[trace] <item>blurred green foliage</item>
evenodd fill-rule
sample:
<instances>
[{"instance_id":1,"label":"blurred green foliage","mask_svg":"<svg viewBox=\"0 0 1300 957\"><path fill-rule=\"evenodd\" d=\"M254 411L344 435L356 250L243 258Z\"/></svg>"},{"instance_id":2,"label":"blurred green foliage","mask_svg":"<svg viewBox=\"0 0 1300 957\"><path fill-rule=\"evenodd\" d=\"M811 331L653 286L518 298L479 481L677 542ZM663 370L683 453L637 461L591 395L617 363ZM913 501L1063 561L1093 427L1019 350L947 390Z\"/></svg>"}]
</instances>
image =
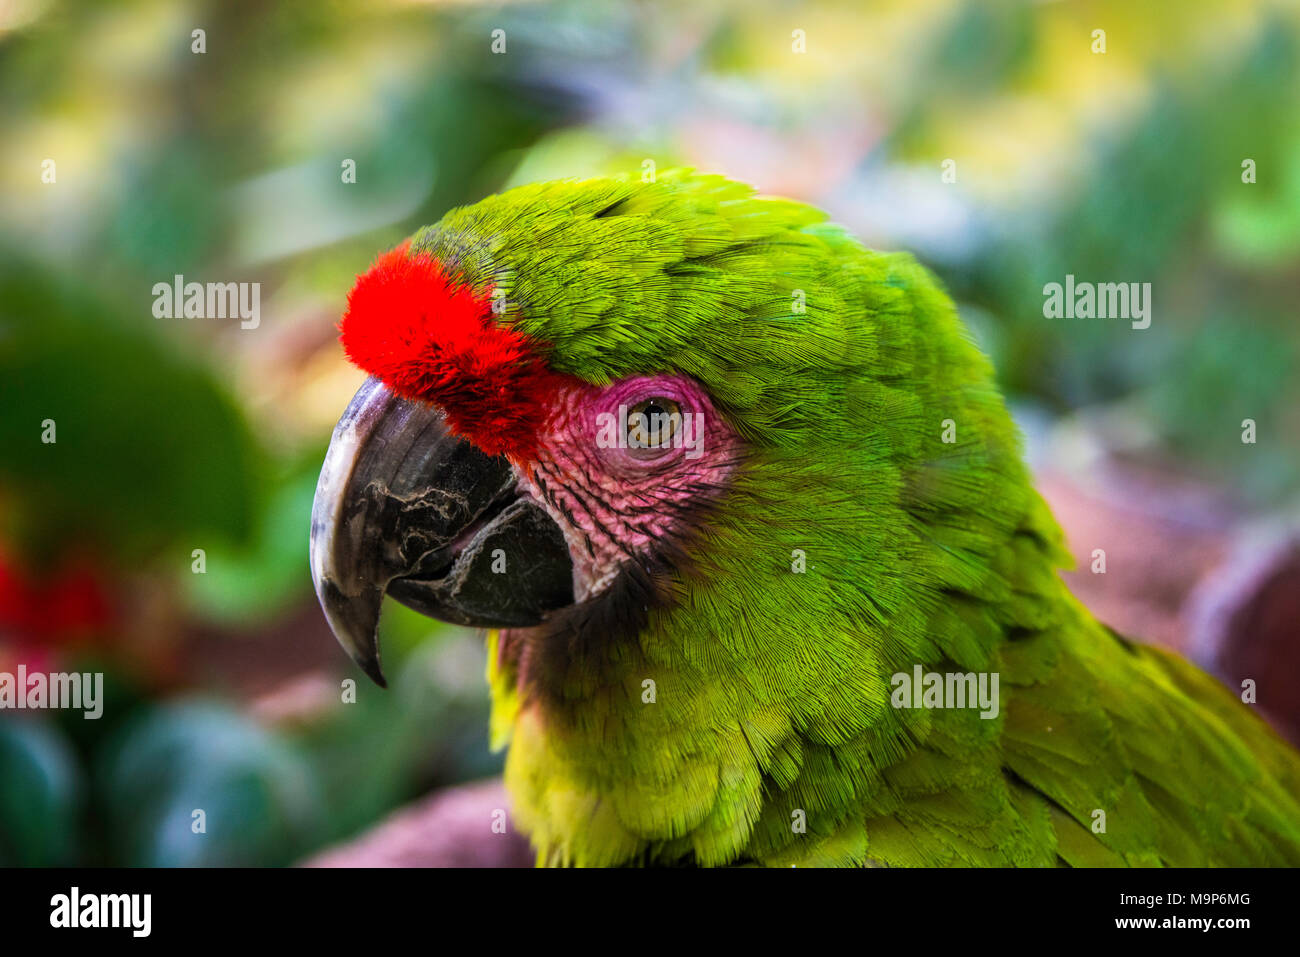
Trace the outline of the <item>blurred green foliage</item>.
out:
<instances>
[{"instance_id":1,"label":"blurred green foliage","mask_svg":"<svg viewBox=\"0 0 1300 957\"><path fill-rule=\"evenodd\" d=\"M79 833L78 815L83 798L83 782L68 745L45 724L11 719L0 722L0 866L51 866L72 864L77 861L76 840Z\"/></svg>"},{"instance_id":2,"label":"blurred green foliage","mask_svg":"<svg viewBox=\"0 0 1300 957\"><path fill-rule=\"evenodd\" d=\"M322 807L310 769L295 750L254 722L221 705L178 703L151 710L123 732L122 741L102 755L102 788L115 860L142 866L245 865L261 863L287 863L309 846L308 839L320 826Z\"/></svg>"},{"instance_id":3,"label":"blurred green foliage","mask_svg":"<svg viewBox=\"0 0 1300 957\"><path fill-rule=\"evenodd\" d=\"M256 506L258 452L239 409L204 364L181 357L160 341L155 327L131 320L97 297L74 272L61 274L17 257L0 257L0 400L6 412L0 420L0 483L19 504L6 514L6 538L40 561L72 541L120 561L137 561L174 542L181 529L200 542L213 538L237 544L248 537ZM53 422L53 442L44 442L45 422Z\"/></svg>"}]
</instances>

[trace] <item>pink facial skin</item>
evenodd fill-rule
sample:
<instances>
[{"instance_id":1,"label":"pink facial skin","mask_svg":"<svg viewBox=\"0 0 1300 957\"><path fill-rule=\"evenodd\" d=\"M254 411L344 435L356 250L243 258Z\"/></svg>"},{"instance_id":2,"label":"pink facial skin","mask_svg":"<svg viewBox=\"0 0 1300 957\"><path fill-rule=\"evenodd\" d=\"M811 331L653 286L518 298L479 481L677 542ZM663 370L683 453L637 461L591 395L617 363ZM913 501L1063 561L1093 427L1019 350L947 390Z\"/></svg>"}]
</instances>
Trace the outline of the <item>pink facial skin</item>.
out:
<instances>
[{"instance_id":1,"label":"pink facial skin","mask_svg":"<svg viewBox=\"0 0 1300 957\"><path fill-rule=\"evenodd\" d=\"M521 474L520 489L533 496L565 532L574 565L574 598L580 602L603 591L623 564L649 552L656 542L683 534L692 512L722 491L742 449L739 438L716 412L708 396L692 379L677 375L631 377L603 387L576 382L563 387L540 434L536 457ZM671 399L690 420L663 448L626 448L610 442L612 417L649 399ZM617 436L624 436L625 420L617 419Z\"/></svg>"}]
</instances>

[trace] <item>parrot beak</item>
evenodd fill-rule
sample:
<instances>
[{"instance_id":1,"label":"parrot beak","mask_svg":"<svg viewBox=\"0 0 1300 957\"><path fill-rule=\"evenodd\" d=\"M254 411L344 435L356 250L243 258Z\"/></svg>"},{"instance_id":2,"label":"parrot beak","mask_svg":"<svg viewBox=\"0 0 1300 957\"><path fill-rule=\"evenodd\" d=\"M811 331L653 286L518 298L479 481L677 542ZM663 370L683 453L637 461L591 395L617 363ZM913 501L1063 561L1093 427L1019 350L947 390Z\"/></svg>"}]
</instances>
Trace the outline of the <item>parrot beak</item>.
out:
<instances>
[{"instance_id":1,"label":"parrot beak","mask_svg":"<svg viewBox=\"0 0 1300 957\"><path fill-rule=\"evenodd\" d=\"M539 624L547 612L573 603L572 561L562 532L545 511L517 491L517 472L505 457L490 457L446 428L442 412L432 405L405 400L392 394L377 378L364 382L337 424L319 478L312 513L310 560L316 593L331 628L344 649L374 681L385 688L376 633L384 594L426 615L450 623L480 627L524 627Z\"/></svg>"}]
</instances>

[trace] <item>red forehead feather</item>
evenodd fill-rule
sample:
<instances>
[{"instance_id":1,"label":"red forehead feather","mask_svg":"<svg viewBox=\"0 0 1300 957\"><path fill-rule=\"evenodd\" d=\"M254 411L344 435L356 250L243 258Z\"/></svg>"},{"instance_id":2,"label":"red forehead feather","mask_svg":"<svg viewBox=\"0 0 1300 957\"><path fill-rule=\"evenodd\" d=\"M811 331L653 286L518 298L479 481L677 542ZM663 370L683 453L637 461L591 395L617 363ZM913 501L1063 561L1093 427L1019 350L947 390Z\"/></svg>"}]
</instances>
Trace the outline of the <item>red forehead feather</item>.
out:
<instances>
[{"instance_id":1,"label":"red forehead feather","mask_svg":"<svg viewBox=\"0 0 1300 957\"><path fill-rule=\"evenodd\" d=\"M520 332L494 322L490 292L477 294L466 284L451 278L437 261L423 253L408 255L409 241L380 256L352 289L340 327L340 339L349 360L406 399L434 402L446 411L449 426L487 453L527 458L535 447L537 427L562 379L540 359L531 340Z\"/></svg>"}]
</instances>

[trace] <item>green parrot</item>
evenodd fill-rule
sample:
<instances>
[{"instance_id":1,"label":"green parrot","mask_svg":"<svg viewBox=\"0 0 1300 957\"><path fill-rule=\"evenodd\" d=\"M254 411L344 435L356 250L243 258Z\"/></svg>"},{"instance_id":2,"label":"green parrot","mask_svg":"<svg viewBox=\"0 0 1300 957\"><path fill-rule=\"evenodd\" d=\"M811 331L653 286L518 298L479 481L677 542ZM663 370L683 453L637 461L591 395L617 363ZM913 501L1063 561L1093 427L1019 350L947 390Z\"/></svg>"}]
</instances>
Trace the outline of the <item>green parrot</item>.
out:
<instances>
[{"instance_id":1,"label":"green parrot","mask_svg":"<svg viewBox=\"0 0 1300 957\"><path fill-rule=\"evenodd\" d=\"M817 210L720 177L679 170L650 183L615 178L530 184L455 210L378 259L351 290L339 333L346 355L370 376L339 421L321 472L312 518L310 567L330 627L361 668L383 684L375 632L384 595L440 620L488 629L493 746L509 748L504 772L516 822L544 865L991 866L1300 865L1300 758L1230 691L1179 657L1120 637L1073 598L1057 573L1069 560L1058 526L1033 486L989 362L974 345L938 282L908 255L870 251Z\"/></svg>"}]
</instances>

